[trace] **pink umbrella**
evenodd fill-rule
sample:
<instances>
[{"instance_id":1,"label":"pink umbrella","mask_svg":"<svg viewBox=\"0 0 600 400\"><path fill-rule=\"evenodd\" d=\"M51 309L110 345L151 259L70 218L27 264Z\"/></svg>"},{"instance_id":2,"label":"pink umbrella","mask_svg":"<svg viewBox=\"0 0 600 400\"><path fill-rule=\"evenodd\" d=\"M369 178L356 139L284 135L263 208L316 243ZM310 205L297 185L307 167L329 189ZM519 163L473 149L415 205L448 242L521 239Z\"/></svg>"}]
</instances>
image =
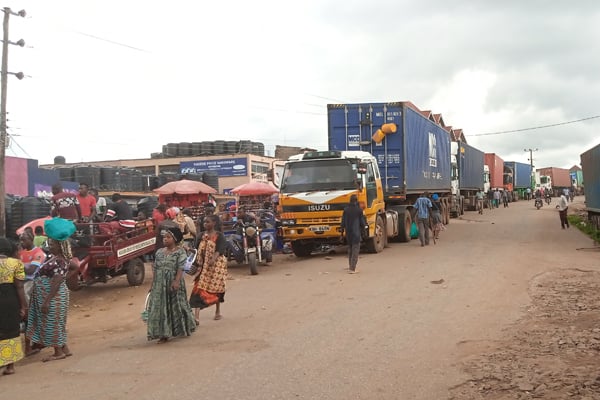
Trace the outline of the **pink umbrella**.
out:
<instances>
[{"instance_id":1,"label":"pink umbrella","mask_svg":"<svg viewBox=\"0 0 600 400\"><path fill-rule=\"evenodd\" d=\"M176 181L170 182L158 188L153 190L155 192L159 194L201 194L199 193L205 194L218 193L215 189L209 186L204 183L197 181L183 179Z\"/></svg>"},{"instance_id":2,"label":"pink umbrella","mask_svg":"<svg viewBox=\"0 0 600 400\"><path fill-rule=\"evenodd\" d=\"M276 187L269 183L266 183L255 181L249 183L243 184L232 189L231 192L241 196L247 196L270 195L279 192L279 191Z\"/></svg>"},{"instance_id":3,"label":"pink umbrella","mask_svg":"<svg viewBox=\"0 0 600 400\"><path fill-rule=\"evenodd\" d=\"M30 227L35 231L36 226L41 226L43 230L44 226L44 222L47 220L52 219L49 215L45 217L39 218L31 221L23 225L16 230L16 234L20 236L25 230L25 228Z\"/></svg>"}]
</instances>

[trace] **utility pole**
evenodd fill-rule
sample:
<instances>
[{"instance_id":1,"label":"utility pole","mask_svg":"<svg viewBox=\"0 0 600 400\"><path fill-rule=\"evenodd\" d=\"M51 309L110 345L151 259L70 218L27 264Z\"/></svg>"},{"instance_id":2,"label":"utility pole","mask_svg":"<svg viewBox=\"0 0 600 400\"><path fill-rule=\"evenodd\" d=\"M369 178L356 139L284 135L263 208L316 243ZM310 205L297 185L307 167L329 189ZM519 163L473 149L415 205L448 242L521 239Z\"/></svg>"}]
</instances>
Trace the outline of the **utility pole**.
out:
<instances>
[{"instance_id":1,"label":"utility pole","mask_svg":"<svg viewBox=\"0 0 600 400\"><path fill-rule=\"evenodd\" d=\"M13 43L9 43L9 18L11 14L25 17L26 13L23 9L17 13L13 13L10 8L6 7L2 10L4 11L3 28L2 56L0 76L0 237L6 237L6 217L5 198L6 194L5 181L5 158L7 139L7 110L6 106L7 94L8 60L8 45ZM23 75L21 72L17 74L13 74L22 79ZM20 47L24 45L24 41L19 42Z\"/></svg>"},{"instance_id":2,"label":"utility pole","mask_svg":"<svg viewBox=\"0 0 600 400\"><path fill-rule=\"evenodd\" d=\"M538 151L538 149L537 148L533 149L529 148L530 149L524 149L525 152L529 152L529 158L531 169L531 174L530 185L532 190L536 189L535 188L535 174L533 161L533 157L532 155L534 151Z\"/></svg>"}]
</instances>

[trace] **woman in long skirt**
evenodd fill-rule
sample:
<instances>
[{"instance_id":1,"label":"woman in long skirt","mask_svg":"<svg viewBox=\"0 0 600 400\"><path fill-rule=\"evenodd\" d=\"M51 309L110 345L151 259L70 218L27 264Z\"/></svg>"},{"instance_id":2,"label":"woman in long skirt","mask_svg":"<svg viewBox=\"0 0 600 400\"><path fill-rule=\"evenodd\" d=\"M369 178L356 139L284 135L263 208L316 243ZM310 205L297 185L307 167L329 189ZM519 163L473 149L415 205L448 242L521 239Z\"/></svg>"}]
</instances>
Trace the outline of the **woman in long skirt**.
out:
<instances>
[{"instance_id":1,"label":"woman in long skirt","mask_svg":"<svg viewBox=\"0 0 600 400\"><path fill-rule=\"evenodd\" d=\"M178 245L183 240L183 235L180 229L176 227L170 227L161 232L162 239L165 246L156 251L153 267L153 278L150 291L147 327L147 340L159 339L158 344L167 342L171 337L190 336L195 329L195 323L191 308L187 300L187 296L183 274L183 270L187 255L185 250Z\"/></svg>"},{"instance_id":2,"label":"woman in long skirt","mask_svg":"<svg viewBox=\"0 0 600 400\"><path fill-rule=\"evenodd\" d=\"M215 229L219 222L219 217L215 215L208 215L204 221L204 234L198 248L198 256L197 261L200 266L200 271L194 280L195 283L190 298L190 305L197 310L201 310L214 304L216 308L214 317L215 321L221 319L220 304L224 302L225 288L227 276L226 240L221 232ZM199 314L195 317L198 319Z\"/></svg>"},{"instance_id":3,"label":"woman in long skirt","mask_svg":"<svg viewBox=\"0 0 600 400\"><path fill-rule=\"evenodd\" d=\"M14 363L22 359L24 355L21 344L20 333L20 323L26 312L27 308L23 286L23 282L25 278L24 266L21 261L15 258L16 245L15 245L5 238L0 238L0 368L5 367L2 375L10 375L15 373Z\"/></svg>"}]
</instances>

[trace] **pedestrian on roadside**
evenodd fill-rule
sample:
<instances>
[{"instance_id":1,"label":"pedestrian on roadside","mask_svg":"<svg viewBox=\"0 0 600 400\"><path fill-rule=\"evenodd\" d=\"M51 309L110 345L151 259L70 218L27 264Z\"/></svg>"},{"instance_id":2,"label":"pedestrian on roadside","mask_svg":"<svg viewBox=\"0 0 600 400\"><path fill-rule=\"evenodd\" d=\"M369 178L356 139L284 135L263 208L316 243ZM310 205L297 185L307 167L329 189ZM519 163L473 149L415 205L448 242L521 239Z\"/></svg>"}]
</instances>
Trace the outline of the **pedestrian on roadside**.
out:
<instances>
[{"instance_id":1,"label":"pedestrian on roadside","mask_svg":"<svg viewBox=\"0 0 600 400\"><path fill-rule=\"evenodd\" d=\"M569 228L569 223L567 218L568 208L568 201L564 193L562 193L559 199L558 205L556 207L559 211L559 215L562 229Z\"/></svg>"},{"instance_id":2,"label":"pedestrian on roadside","mask_svg":"<svg viewBox=\"0 0 600 400\"><path fill-rule=\"evenodd\" d=\"M191 293L189 303L194 311L197 326L199 323L199 311L210 306L215 305L215 309L214 320L219 320L223 317L220 312L220 303L224 303L224 298L226 287L226 282L228 273L227 268L227 259L226 255L227 247L227 242L224 236L220 230L220 219L216 214L211 214L204 217L204 231L198 247L196 262L199 267L199 273L194 279L194 286Z\"/></svg>"},{"instance_id":3,"label":"pedestrian on roadside","mask_svg":"<svg viewBox=\"0 0 600 400\"><path fill-rule=\"evenodd\" d=\"M487 198L488 210L491 211L494 206L493 202L494 196L494 191L490 189L489 189L487 193Z\"/></svg>"},{"instance_id":4,"label":"pedestrian on roadside","mask_svg":"<svg viewBox=\"0 0 600 400\"><path fill-rule=\"evenodd\" d=\"M81 222L87 223L88 222L93 222L96 215L96 209L97 203L96 199L93 195L89 193L89 185L86 183L80 183L79 192L76 196L80 205L81 218Z\"/></svg>"},{"instance_id":5,"label":"pedestrian on roadside","mask_svg":"<svg viewBox=\"0 0 600 400\"><path fill-rule=\"evenodd\" d=\"M161 236L165 246L156 251L153 267L153 275L148 303L147 340L158 339L158 344L166 343L171 337L190 336L196 329L192 312L188 302L183 272L187 257L186 251L179 245L183 239L183 235L179 227L171 227L161 230Z\"/></svg>"},{"instance_id":6,"label":"pedestrian on roadside","mask_svg":"<svg viewBox=\"0 0 600 400\"><path fill-rule=\"evenodd\" d=\"M483 214L483 210L484 196L483 190L479 189L476 193L476 195L477 209L479 214Z\"/></svg>"},{"instance_id":7,"label":"pedestrian on roadside","mask_svg":"<svg viewBox=\"0 0 600 400\"><path fill-rule=\"evenodd\" d=\"M68 239L75 232L76 228L72 221L58 218L45 221L44 229L48 237L49 248L50 254L41 266L39 272L34 281L30 299L27 323L26 338L32 341L32 347L53 347L55 353L41 360L45 362L64 359L72 354L67 344L67 332L66 327L69 304L69 292L65 280L76 266L71 262L72 256L71 248Z\"/></svg>"},{"instance_id":8,"label":"pedestrian on roadside","mask_svg":"<svg viewBox=\"0 0 600 400\"><path fill-rule=\"evenodd\" d=\"M500 189L495 189L494 194L493 192L494 206L495 208L499 208L500 198L501 200L501 194L499 190Z\"/></svg>"},{"instance_id":9,"label":"pedestrian on roadside","mask_svg":"<svg viewBox=\"0 0 600 400\"><path fill-rule=\"evenodd\" d=\"M5 238L0 238L0 358L0 368L4 367L3 375L11 375L15 373L14 363L20 360L24 357L20 335L20 323L25 316L27 311L27 303L25 297L23 286L23 282L25 278L25 273L23 264L16 256L17 248L16 244Z\"/></svg>"},{"instance_id":10,"label":"pedestrian on roadside","mask_svg":"<svg viewBox=\"0 0 600 400\"><path fill-rule=\"evenodd\" d=\"M437 193L433 193L431 201L432 201L431 220L432 218L432 228L434 239L439 239L439 234L444 228L442 221L441 212L441 202Z\"/></svg>"},{"instance_id":11,"label":"pedestrian on roadside","mask_svg":"<svg viewBox=\"0 0 600 400\"><path fill-rule=\"evenodd\" d=\"M361 231L366 228L367 223L362 210L358 203L357 195L353 194L350 198L350 204L344 208L341 224L341 236L343 237L345 232L346 241L348 248L348 252L349 264L348 273L353 274L358 272L356 268L358 260L360 245L362 238Z\"/></svg>"},{"instance_id":12,"label":"pedestrian on roadside","mask_svg":"<svg viewBox=\"0 0 600 400\"><path fill-rule=\"evenodd\" d=\"M526 190L527 199L528 201L531 200L531 193L532 195L531 189L529 186Z\"/></svg>"},{"instance_id":13,"label":"pedestrian on roadside","mask_svg":"<svg viewBox=\"0 0 600 400\"><path fill-rule=\"evenodd\" d=\"M57 183L52 186L52 191L53 195L51 199L51 216L76 221L81 220L81 211L79 202L76 195L72 193L64 191L61 183Z\"/></svg>"},{"instance_id":14,"label":"pedestrian on roadside","mask_svg":"<svg viewBox=\"0 0 600 400\"><path fill-rule=\"evenodd\" d=\"M508 204L509 200L509 194L507 190L503 190L502 193L502 199L504 208L510 207L509 206Z\"/></svg>"},{"instance_id":15,"label":"pedestrian on roadside","mask_svg":"<svg viewBox=\"0 0 600 400\"><path fill-rule=\"evenodd\" d=\"M419 239L422 247L429 244L429 231L430 225L429 221L433 205L428 197L428 192L424 192L416 201L414 207L417 211L417 224L419 231Z\"/></svg>"}]
</instances>

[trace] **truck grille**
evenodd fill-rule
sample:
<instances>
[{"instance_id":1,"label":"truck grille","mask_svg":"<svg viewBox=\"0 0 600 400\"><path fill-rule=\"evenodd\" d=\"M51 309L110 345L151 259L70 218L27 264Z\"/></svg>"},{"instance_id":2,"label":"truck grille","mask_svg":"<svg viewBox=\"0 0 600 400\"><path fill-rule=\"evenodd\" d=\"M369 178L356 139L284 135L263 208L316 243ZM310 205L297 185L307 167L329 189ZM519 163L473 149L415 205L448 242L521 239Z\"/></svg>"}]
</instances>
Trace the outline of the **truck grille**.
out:
<instances>
[{"instance_id":1,"label":"truck grille","mask_svg":"<svg viewBox=\"0 0 600 400\"><path fill-rule=\"evenodd\" d=\"M324 218L305 218L299 219L297 220L297 224L339 224L341 223L341 218L339 217L326 217Z\"/></svg>"}]
</instances>

